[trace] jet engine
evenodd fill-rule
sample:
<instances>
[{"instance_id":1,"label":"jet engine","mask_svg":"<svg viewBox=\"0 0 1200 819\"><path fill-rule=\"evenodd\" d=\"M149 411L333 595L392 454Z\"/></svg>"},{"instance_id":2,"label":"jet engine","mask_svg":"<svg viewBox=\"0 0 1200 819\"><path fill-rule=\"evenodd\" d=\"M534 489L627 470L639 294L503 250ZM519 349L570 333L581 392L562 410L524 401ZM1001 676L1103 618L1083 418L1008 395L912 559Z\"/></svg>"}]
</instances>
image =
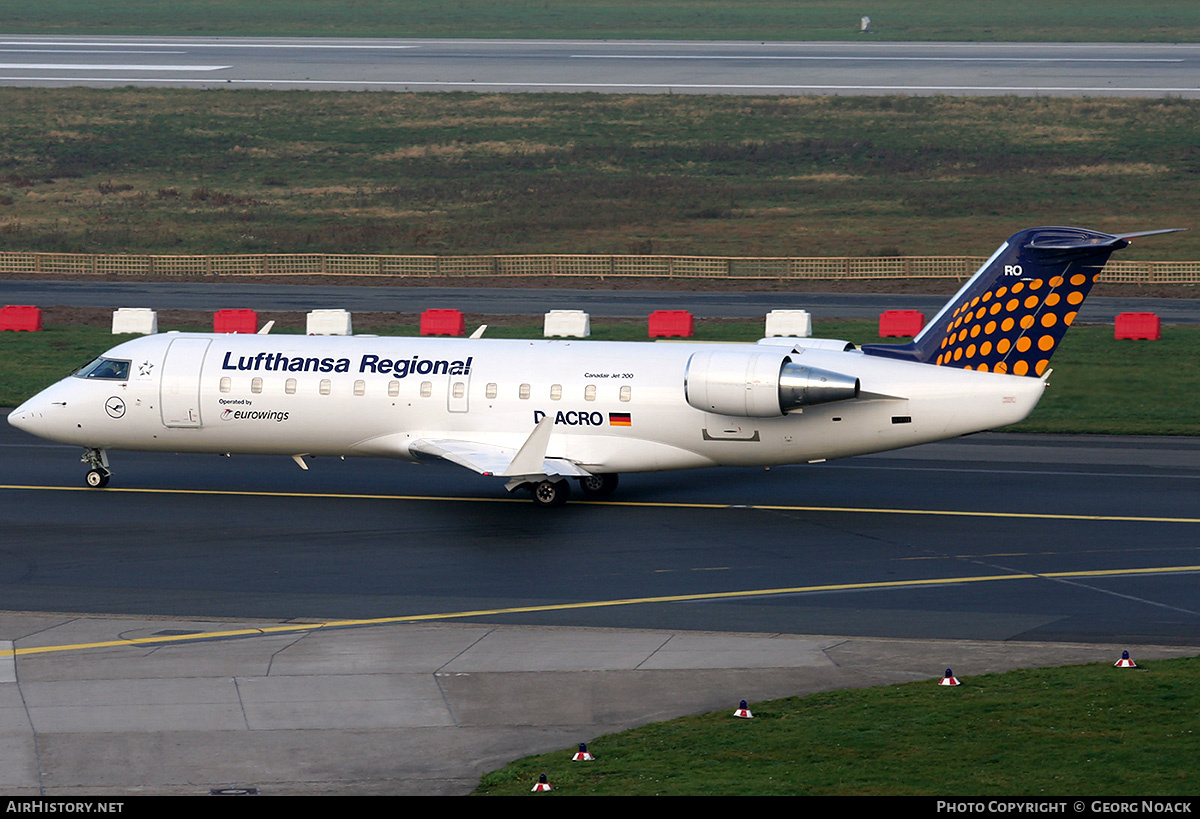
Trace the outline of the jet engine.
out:
<instances>
[{"instance_id":1,"label":"jet engine","mask_svg":"<svg viewBox=\"0 0 1200 819\"><path fill-rule=\"evenodd\" d=\"M737 351L714 350L694 353L690 358L685 373L685 397L689 405L702 411L734 416L761 417L779 417L799 408L859 397L860 385L857 378L800 364L792 360L792 355L780 351L760 350Z\"/></svg>"}]
</instances>

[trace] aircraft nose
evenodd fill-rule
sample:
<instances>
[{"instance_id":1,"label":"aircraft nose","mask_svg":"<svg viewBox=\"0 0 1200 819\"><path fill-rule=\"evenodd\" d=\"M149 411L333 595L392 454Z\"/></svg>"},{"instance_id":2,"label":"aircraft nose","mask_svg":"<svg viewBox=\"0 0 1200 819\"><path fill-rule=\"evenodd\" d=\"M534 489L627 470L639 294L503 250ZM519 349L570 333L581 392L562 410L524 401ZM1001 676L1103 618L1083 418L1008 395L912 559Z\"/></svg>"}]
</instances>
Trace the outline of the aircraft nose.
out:
<instances>
[{"instance_id":1,"label":"aircraft nose","mask_svg":"<svg viewBox=\"0 0 1200 819\"><path fill-rule=\"evenodd\" d=\"M8 418L9 424L31 434L37 435L41 429L43 418L42 413L30 406L31 402L25 402L9 413Z\"/></svg>"}]
</instances>

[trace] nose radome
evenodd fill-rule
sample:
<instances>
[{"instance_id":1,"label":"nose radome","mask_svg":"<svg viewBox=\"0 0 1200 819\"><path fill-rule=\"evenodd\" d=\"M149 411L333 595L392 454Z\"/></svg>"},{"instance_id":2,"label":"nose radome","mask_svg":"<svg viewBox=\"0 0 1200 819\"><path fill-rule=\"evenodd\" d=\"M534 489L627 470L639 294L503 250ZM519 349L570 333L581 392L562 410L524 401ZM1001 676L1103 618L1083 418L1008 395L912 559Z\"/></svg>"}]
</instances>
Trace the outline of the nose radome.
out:
<instances>
[{"instance_id":1,"label":"nose radome","mask_svg":"<svg viewBox=\"0 0 1200 819\"><path fill-rule=\"evenodd\" d=\"M40 414L29 408L28 402L18 407L10 412L8 416L8 423L15 427L29 433L36 434L36 428L40 419Z\"/></svg>"}]
</instances>

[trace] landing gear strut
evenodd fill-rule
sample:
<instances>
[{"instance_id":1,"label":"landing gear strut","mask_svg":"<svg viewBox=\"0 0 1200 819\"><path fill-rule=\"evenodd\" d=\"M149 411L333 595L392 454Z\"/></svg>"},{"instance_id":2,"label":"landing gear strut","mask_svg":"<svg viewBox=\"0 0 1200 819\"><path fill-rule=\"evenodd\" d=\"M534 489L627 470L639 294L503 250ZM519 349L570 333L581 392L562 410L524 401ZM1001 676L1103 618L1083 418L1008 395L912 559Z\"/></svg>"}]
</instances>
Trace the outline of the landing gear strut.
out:
<instances>
[{"instance_id":1,"label":"landing gear strut","mask_svg":"<svg viewBox=\"0 0 1200 819\"><path fill-rule=\"evenodd\" d=\"M80 461L87 464L90 468L86 476L87 485L94 488L102 488L108 485L111 475L105 449L89 448L84 453Z\"/></svg>"}]
</instances>

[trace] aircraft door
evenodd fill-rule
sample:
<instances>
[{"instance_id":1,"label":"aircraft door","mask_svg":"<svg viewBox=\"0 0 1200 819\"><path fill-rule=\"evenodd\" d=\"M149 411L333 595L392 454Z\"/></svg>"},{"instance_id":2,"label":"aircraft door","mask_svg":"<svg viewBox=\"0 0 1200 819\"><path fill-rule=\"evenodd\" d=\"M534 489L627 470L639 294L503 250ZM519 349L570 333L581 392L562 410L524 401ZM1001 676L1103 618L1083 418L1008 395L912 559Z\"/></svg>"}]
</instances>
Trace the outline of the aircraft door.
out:
<instances>
[{"instance_id":1,"label":"aircraft door","mask_svg":"<svg viewBox=\"0 0 1200 819\"><path fill-rule=\"evenodd\" d=\"M200 386L201 368L211 340L207 339L179 338L171 341L164 360L160 389L160 403L163 426L175 428L198 428L202 426L200 407Z\"/></svg>"},{"instance_id":2,"label":"aircraft door","mask_svg":"<svg viewBox=\"0 0 1200 819\"><path fill-rule=\"evenodd\" d=\"M465 413L469 408L469 394L470 378L469 374L449 375L447 392L448 412Z\"/></svg>"}]
</instances>

